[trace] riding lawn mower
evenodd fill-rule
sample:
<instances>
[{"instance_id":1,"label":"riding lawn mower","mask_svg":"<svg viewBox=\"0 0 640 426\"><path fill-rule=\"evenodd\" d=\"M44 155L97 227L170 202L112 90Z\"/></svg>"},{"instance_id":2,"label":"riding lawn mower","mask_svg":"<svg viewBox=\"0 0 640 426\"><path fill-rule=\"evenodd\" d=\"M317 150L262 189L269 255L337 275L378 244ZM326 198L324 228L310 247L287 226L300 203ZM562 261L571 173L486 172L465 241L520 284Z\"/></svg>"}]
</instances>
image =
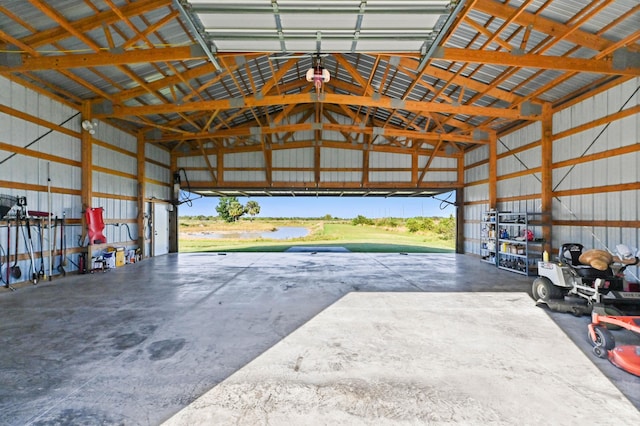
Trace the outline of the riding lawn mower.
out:
<instances>
[{"instance_id":1,"label":"riding lawn mower","mask_svg":"<svg viewBox=\"0 0 640 426\"><path fill-rule=\"evenodd\" d=\"M582 244L570 243L561 245L557 262L542 261L538 262L538 271L539 277L534 280L532 287L532 295L537 304L546 304L551 310L571 313L577 316L591 314L594 304L603 303L614 315L627 311L640 309L640 284L629 282L624 273L627 267L640 263L635 251L623 245L618 245L616 256L602 250L588 250L584 252Z\"/></svg>"},{"instance_id":2,"label":"riding lawn mower","mask_svg":"<svg viewBox=\"0 0 640 426\"><path fill-rule=\"evenodd\" d=\"M558 262L538 262L539 277L534 280L532 287L532 293L537 305L546 305L554 311L567 312L579 315L591 314L591 322L588 327L588 339L596 356L607 359L616 366L636 376L640 376L640 346L634 345L616 346L614 338L610 330L621 328L640 334L640 284L629 282L625 276L625 268L640 263L636 250L618 244L616 256L602 250L589 250L584 253L582 244L563 244L559 252Z\"/></svg>"}]
</instances>

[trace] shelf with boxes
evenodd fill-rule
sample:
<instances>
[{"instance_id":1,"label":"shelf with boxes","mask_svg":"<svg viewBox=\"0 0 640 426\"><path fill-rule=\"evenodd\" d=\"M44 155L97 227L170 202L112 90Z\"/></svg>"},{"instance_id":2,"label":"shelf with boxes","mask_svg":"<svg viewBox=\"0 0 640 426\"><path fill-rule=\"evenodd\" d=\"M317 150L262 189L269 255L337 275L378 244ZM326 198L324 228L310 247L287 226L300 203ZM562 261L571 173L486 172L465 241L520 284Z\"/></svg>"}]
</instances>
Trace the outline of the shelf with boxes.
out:
<instances>
[{"instance_id":1,"label":"shelf with boxes","mask_svg":"<svg viewBox=\"0 0 640 426\"><path fill-rule=\"evenodd\" d=\"M483 213L481 224L481 245L480 247L481 261L497 265L496 247L497 245L497 212L494 210Z\"/></svg>"},{"instance_id":2,"label":"shelf with boxes","mask_svg":"<svg viewBox=\"0 0 640 426\"><path fill-rule=\"evenodd\" d=\"M544 239L542 237L544 224L542 219L544 213L536 212L497 212L497 219L497 266L502 269L526 275L537 275L537 262L543 258Z\"/></svg>"}]
</instances>

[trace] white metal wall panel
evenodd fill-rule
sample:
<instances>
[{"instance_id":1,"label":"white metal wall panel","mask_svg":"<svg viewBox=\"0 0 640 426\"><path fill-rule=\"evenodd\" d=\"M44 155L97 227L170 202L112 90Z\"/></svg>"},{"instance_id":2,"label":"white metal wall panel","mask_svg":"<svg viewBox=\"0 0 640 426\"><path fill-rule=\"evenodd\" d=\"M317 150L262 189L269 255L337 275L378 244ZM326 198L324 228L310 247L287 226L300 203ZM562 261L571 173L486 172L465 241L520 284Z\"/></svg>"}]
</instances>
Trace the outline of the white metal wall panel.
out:
<instances>
[{"instance_id":1,"label":"white metal wall panel","mask_svg":"<svg viewBox=\"0 0 640 426\"><path fill-rule=\"evenodd\" d=\"M464 187L464 194L465 202L474 202L487 201L489 197L489 187L488 183L484 183ZM465 219L470 220L480 220L475 216L465 216Z\"/></svg>"},{"instance_id":2,"label":"white metal wall panel","mask_svg":"<svg viewBox=\"0 0 640 426\"><path fill-rule=\"evenodd\" d=\"M104 123L99 123L96 129L95 138L108 144L125 150L135 155L137 148L137 141L135 136L126 133L119 129Z\"/></svg>"},{"instance_id":3,"label":"white metal wall panel","mask_svg":"<svg viewBox=\"0 0 640 426\"><path fill-rule=\"evenodd\" d=\"M276 182L297 182L295 183L304 182L313 183L315 178L314 177L314 171L272 171L272 180Z\"/></svg>"},{"instance_id":4,"label":"white metal wall panel","mask_svg":"<svg viewBox=\"0 0 640 426\"><path fill-rule=\"evenodd\" d=\"M171 182L170 171L168 167L161 166L155 163L146 162L145 167L145 174L146 178L163 182Z\"/></svg>"},{"instance_id":5,"label":"white metal wall panel","mask_svg":"<svg viewBox=\"0 0 640 426\"><path fill-rule=\"evenodd\" d=\"M463 225L463 231L465 236L464 247L464 253L480 253L480 218L482 218L483 213L488 210L488 205L483 204L464 205L464 215L467 219ZM471 220L468 218L479 218L475 220Z\"/></svg>"},{"instance_id":6,"label":"white metal wall panel","mask_svg":"<svg viewBox=\"0 0 640 426\"><path fill-rule=\"evenodd\" d=\"M599 221L637 221L640 207L640 197L637 190L621 191L598 192L590 194L557 197L553 199L553 215L555 220ZM638 182L640 178L638 167L640 163L640 153L634 152L553 170L553 188L558 191L593 188ZM576 159L584 154L588 155L637 144L640 139L640 115L635 114L626 118L556 140L554 144L554 162ZM640 79L636 78L579 103L554 115L554 133L558 133L615 113L621 109L632 108L640 103L640 95L631 96L640 83ZM589 248L614 249L616 244L622 243L635 247L639 247L638 230L615 227L585 227L555 226L553 232L553 246L558 247L565 242L578 242Z\"/></svg>"},{"instance_id":7,"label":"white metal wall panel","mask_svg":"<svg viewBox=\"0 0 640 426\"><path fill-rule=\"evenodd\" d=\"M48 176L53 190L51 196L51 211L54 216L77 220L83 216L80 192L82 187L81 152L81 116L78 111L20 85L0 77L0 100L3 104L32 116L77 132L77 136L65 134L20 118L0 113L0 142L19 147L25 147L34 152L39 152L54 156L49 161L26 155L16 155L0 166L0 180L47 187ZM95 142L92 154L94 165L115 171L133 175L137 174L136 148L137 144L135 137L100 121L94 137L99 143L114 146L114 151ZM90 202L92 207L105 207L105 217L124 223L137 218L137 201L119 199L120 195L137 196L137 180L101 172L94 171L92 178L92 191L116 196L94 197ZM46 189L38 191L2 188L2 194L27 196L27 210L47 212L48 208L48 196ZM105 231L109 242L116 245L121 242L136 238L138 232L136 223L129 223L127 227L108 225ZM65 235L69 249L77 248L79 235L83 232L78 224L67 223ZM169 152L149 147L156 159L169 165ZM77 166L56 161L56 157L78 162ZM168 198L168 187L155 191L164 198ZM0 150L0 162L13 152ZM77 263L77 253L69 253L70 260ZM160 180L169 181L168 169L162 175ZM72 271L76 268L72 263L66 271ZM48 233L45 231L45 244L48 244ZM121 150L129 151L131 155L123 154Z\"/></svg>"},{"instance_id":8,"label":"white metal wall panel","mask_svg":"<svg viewBox=\"0 0 640 426\"><path fill-rule=\"evenodd\" d=\"M229 153L224 154L224 166L230 168L253 168L260 167L265 168L265 162L264 155L261 151L259 152L251 152Z\"/></svg>"},{"instance_id":9,"label":"white metal wall panel","mask_svg":"<svg viewBox=\"0 0 640 426\"><path fill-rule=\"evenodd\" d=\"M486 164L481 164L477 166L465 169L464 174L464 182L467 184L472 184L479 181L483 180L488 179L489 167L488 163L484 163Z\"/></svg>"},{"instance_id":10,"label":"white metal wall panel","mask_svg":"<svg viewBox=\"0 0 640 426\"><path fill-rule=\"evenodd\" d=\"M431 163L431 167L438 168L451 168L457 170L458 164L458 159L451 157L435 157ZM424 156L419 156L419 167L425 167L428 157ZM421 162L424 161L424 163Z\"/></svg>"},{"instance_id":11,"label":"white metal wall panel","mask_svg":"<svg viewBox=\"0 0 640 426\"><path fill-rule=\"evenodd\" d=\"M381 152L374 152L376 151L370 153L369 158L369 166L372 168L406 168L410 170L412 166L412 159L410 154L401 154Z\"/></svg>"},{"instance_id":12,"label":"white metal wall panel","mask_svg":"<svg viewBox=\"0 0 640 426\"><path fill-rule=\"evenodd\" d=\"M331 171L333 172L321 172L321 178L320 176L322 182L360 182L362 179L362 173L358 172L337 172Z\"/></svg>"},{"instance_id":13,"label":"white metal wall panel","mask_svg":"<svg viewBox=\"0 0 640 426\"><path fill-rule=\"evenodd\" d=\"M346 140L342 133L338 131L328 130L322 130L321 138L325 141L334 141L343 142Z\"/></svg>"},{"instance_id":14,"label":"white metal wall panel","mask_svg":"<svg viewBox=\"0 0 640 426\"><path fill-rule=\"evenodd\" d=\"M178 168L189 168L208 167L204 157L202 156L189 156L185 157L178 157L177 164ZM215 168L217 164L217 155L208 155L209 163Z\"/></svg>"},{"instance_id":15,"label":"white metal wall panel","mask_svg":"<svg viewBox=\"0 0 640 426\"><path fill-rule=\"evenodd\" d=\"M363 154L361 150L352 150L332 148L321 148L320 163L322 168L362 168Z\"/></svg>"},{"instance_id":16,"label":"white metal wall panel","mask_svg":"<svg viewBox=\"0 0 640 426\"><path fill-rule=\"evenodd\" d=\"M272 180L278 182L314 182L314 174L313 170L314 164L314 148L299 148L301 149L279 150L272 150L272 166L274 170L272 172ZM279 170L274 169L285 169L292 167L312 169L307 171Z\"/></svg>"},{"instance_id":17,"label":"white metal wall panel","mask_svg":"<svg viewBox=\"0 0 640 426\"><path fill-rule=\"evenodd\" d=\"M430 182L457 182L457 172L449 171L430 171L425 174L423 181Z\"/></svg>"},{"instance_id":18,"label":"white metal wall panel","mask_svg":"<svg viewBox=\"0 0 640 426\"><path fill-rule=\"evenodd\" d=\"M146 198L154 198L162 200L169 200L171 197L171 188L167 186L163 185L159 185L151 182L147 182L145 186Z\"/></svg>"},{"instance_id":19,"label":"white metal wall panel","mask_svg":"<svg viewBox=\"0 0 640 426\"><path fill-rule=\"evenodd\" d=\"M137 172L137 159L130 155L125 154L121 152L112 150L99 145L93 145L93 153L92 157L94 165L106 168L112 170L135 175Z\"/></svg>"},{"instance_id":20,"label":"white metal wall panel","mask_svg":"<svg viewBox=\"0 0 640 426\"><path fill-rule=\"evenodd\" d=\"M81 159L80 144L79 139L73 137L56 131L52 131L44 126L40 126L25 120L5 114L0 113L0 142L23 148L28 146L28 149L36 152L40 152L79 162ZM21 162L11 158L2 164L2 169L18 164L12 170L16 168L33 170L33 167L23 166ZM12 154L12 152L0 150L0 161L3 161ZM21 161L32 161L29 157L24 156ZM33 161L38 161L34 157Z\"/></svg>"},{"instance_id":21,"label":"white metal wall panel","mask_svg":"<svg viewBox=\"0 0 640 426\"><path fill-rule=\"evenodd\" d=\"M369 182L411 182L412 175L411 171L412 163L411 155L407 154L384 153L378 152L371 152L369 156L369 167L372 169L407 169L407 171L369 171Z\"/></svg>"},{"instance_id":22,"label":"white metal wall panel","mask_svg":"<svg viewBox=\"0 0 640 426\"><path fill-rule=\"evenodd\" d=\"M232 171L224 171L224 180L228 182L261 182L266 180L266 175L265 171L261 170Z\"/></svg>"},{"instance_id":23,"label":"white metal wall panel","mask_svg":"<svg viewBox=\"0 0 640 426\"><path fill-rule=\"evenodd\" d=\"M242 153L233 153L224 155L224 164L225 168L245 168L249 169L254 168L259 168L264 169L265 165L265 160L262 152L244 152ZM231 182L258 182L263 181L267 178L264 170L225 170L224 175L224 180Z\"/></svg>"},{"instance_id":24,"label":"white metal wall panel","mask_svg":"<svg viewBox=\"0 0 640 426\"><path fill-rule=\"evenodd\" d=\"M411 182L411 178L412 172L407 172L395 171L393 172L369 172L369 180L371 183L382 182L380 183L389 182Z\"/></svg>"},{"instance_id":25,"label":"white metal wall panel","mask_svg":"<svg viewBox=\"0 0 640 426\"><path fill-rule=\"evenodd\" d=\"M474 164L482 161L486 161L489 157L489 149L488 145L484 145L480 147L464 154L464 160L466 165Z\"/></svg>"},{"instance_id":26,"label":"white metal wall panel","mask_svg":"<svg viewBox=\"0 0 640 426\"><path fill-rule=\"evenodd\" d=\"M211 181L212 177L210 171L206 170L186 170L187 177L190 182L205 181ZM184 176L181 172L181 180L182 180L181 184L184 190L185 189L187 184L184 180Z\"/></svg>"},{"instance_id":27,"label":"white metal wall panel","mask_svg":"<svg viewBox=\"0 0 640 426\"><path fill-rule=\"evenodd\" d=\"M164 149L154 145L146 144L145 147L145 157L160 163L165 164L169 167L170 163L170 152Z\"/></svg>"},{"instance_id":28,"label":"white metal wall panel","mask_svg":"<svg viewBox=\"0 0 640 426\"><path fill-rule=\"evenodd\" d=\"M276 168L297 167L314 167L314 148L301 148L299 149L275 150L272 151L272 167Z\"/></svg>"},{"instance_id":29,"label":"white metal wall panel","mask_svg":"<svg viewBox=\"0 0 640 426\"><path fill-rule=\"evenodd\" d=\"M93 191L98 192L116 195L124 195L135 196L137 193L137 180L95 171L93 173ZM122 202L122 199L117 201Z\"/></svg>"}]
</instances>

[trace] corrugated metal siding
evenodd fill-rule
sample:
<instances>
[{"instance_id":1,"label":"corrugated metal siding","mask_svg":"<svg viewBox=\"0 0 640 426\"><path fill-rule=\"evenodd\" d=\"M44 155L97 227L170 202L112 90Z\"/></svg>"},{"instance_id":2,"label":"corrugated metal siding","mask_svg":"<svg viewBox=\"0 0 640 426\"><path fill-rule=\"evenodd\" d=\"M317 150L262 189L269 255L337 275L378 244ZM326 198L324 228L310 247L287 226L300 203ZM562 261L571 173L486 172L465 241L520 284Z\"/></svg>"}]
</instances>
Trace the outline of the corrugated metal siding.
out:
<instances>
[{"instance_id":1,"label":"corrugated metal siding","mask_svg":"<svg viewBox=\"0 0 640 426\"><path fill-rule=\"evenodd\" d=\"M553 198L553 215L555 220L604 221L638 221L640 198L638 190L596 192L592 194L569 195ZM600 186L613 186L640 181L640 153L637 151L555 169L553 173L553 186L556 191L596 188ZM554 145L554 162L578 159L584 155L604 152L621 147L637 145L640 138L640 117L636 114L629 117L611 122L609 126L601 126L555 140ZM629 108L639 104L640 98L637 93L631 96L640 84L638 77L581 102L554 115L554 134L576 127L617 112L622 108ZM619 227L583 227L555 226L553 230L553 243L555 247L567 242L578 242L589 248L614 249L616 244L622 243L634 247L639 247L639 230Z\"/></svg>"},{"instance_id":2,"label":"corrugated metal siding","mask_svg":"<svg viewBox=\"0 0 640 426\"><path fill-rule=\"evenodd\" d=\"M369 158L370 167L375 168L406 168L411 169L412 161L411 155L407 154L400 154L380 152L374 152L376 151L370 153Z\"/></svg>"},{"instance_id":3,"label":"corrugated metal siding","mask_svg":"<svg viewBox=\"0 0 640 426\"><path fill-rule=\"evenodd\" d=\"M272 150L272 167L276 168L297 167L314 167L314 148L298 148L300 149Z\"/></svg>"},{"instance_id":4,"label":"corrugated metal siding","mask_svg":"<svg viewBox=\"0 0 640 426\"><path fill-rule=\"evenodd\" d=\"M314 171L272 171L272 180L275 182L296 182L294 183L307 182L311 184L309 185L314 185Z\"/></svg>"},{"instance_id":5,"label":"corrugated metal siding","mask_svg":"<svg viewBox=\"0 0 640 426\"><path fill-rule=\"evenodd\" d=\"M482 180L487 179L489 171L489 164L481 164L479 165L465 170L464 175L464 180L466 185L473 185L474 182L477 182Z\"/></svg>"},{"instance_id":6,"label":"corrugated metal siding","mask_svg":"<svg viewBox=\"0 0 640 426\"><path fill-rule=\"evenodd\" d=\"M395 172L369 172L369 181L373 183L378 182L382 183L387 182L411 182L412 172L393 171Z\"/></svg>"},{"instance_id":7,"label":"corrugated metal siding","mask_svg":"<svg viewBox=\"0 0 640 426\"><path fill-rule=\"evenodd\" d=\"M167 166L161 166L155 163L145 162L145 178L168 183L172 182L169 166L170 162L170 153L166 150L154 145L145 144L145 157L153 160L161 164L165 164ZM162 200L169 200L171 196L171 188L167 185L161 185L151 182L146 182L145 188L146 198L156 198Z\"/></svg>"},{"instance_id":8,"label":"corrugated metal siding","mask_svg":"<svg viewBox=\"0 0 640 426\"><path fill-rule=\"evenodd\" d=\"M51 210L54 216L65 217L68 221L79 220L83 215L80 191L82 186L80 126L81 118L78 112L36 92L0 77L0 99L2 104L51 123L78 132L76 137L15 117L0 113L0 142L53 156L47 160L21 154L11 156L13 150L0 150L0 162L10 157L0 168L0 180L26 185L40 186L43 190L22 190L9 187L0 189L0 193L15 196L27 196L27 210L47 212L48 208L47 178L50 177L51 186L56 189L51 196ZM91 207L105 207L105 218L124 222L137 218L137 201L118 199L118 196L137 196L137 183L135 179L94 171L92 190L96 193L112 194L116 197L94 197L91 201ZM134 137L101 122L94 137L98 140L119 149L129 151L130 155L97 144L93 146L93 164L106 169L133 175L137 174L136 141ZM78 254L72 250L78 247L78 237L82 232L78 224L66 223L65 237L69 251L68 256L71 261L65 269L69 272L74 272ZM117 245L129 239L129 234L123 226L108 225L105 230L108 243ZM56 162L56 157L78 162L77 166ZM137 224L128 223L133 238L137 238ZM27 271L30 266L28 260L18 262ZM21 237L19 249L23 254L26 250ZM6 228L0 230L0 240L6 237ZM48 232L45 231L45 246L48 246Z\"/></svg>"},{"instance_id":9,"label":"corrugated metal siding","mask_svg":"<svg viewBox=\"0 0 640 426\"><path fill-rule=\"evenodd\" d=\"M145 144L145 157L166 165L169 167L170 161L170 152L157 146L149 144Z\"/></svg>"},{"instance_id":10,"label":"corrugated metal siding","mask_svg":"<svg viewBox=\"0 0 640 426\"><path fill-rule=\"evenodd\" d=\"M363 154L361 150L346 150L334 148L322 148L321 150L320 163L322 168L359 168L362 166Z\"/></svg>"},{"instance_id":11,"label":"corrugated metal siding","mask_svg":"<svg viewBox=\"0 0 640 426\"><path fill-rule=\"evenodd\" d=\"M188 157L178 157L177 162L177 168L184 168L187 177L189 181L206 181L211 180L211 173L208 169L208 166L203 156L190 156ZM214 170L217 174L217 155L208 155L208 159ZM205 169L207 170L192 170L193 168ZM187 182L182 182L183 187Z\"/></svg>"}]
</instances>

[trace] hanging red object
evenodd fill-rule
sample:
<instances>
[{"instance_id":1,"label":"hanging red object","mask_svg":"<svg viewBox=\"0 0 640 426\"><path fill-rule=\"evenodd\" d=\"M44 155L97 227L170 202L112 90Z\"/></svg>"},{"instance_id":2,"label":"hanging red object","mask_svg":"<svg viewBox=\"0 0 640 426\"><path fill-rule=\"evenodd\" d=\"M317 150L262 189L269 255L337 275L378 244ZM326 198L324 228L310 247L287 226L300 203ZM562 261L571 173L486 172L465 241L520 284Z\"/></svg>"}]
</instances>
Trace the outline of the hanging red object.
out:
<instances>
[{"instance_id":1,"label":"hanging red object","mask_svg":"<svg viewBox=\"0 0 640 426\"><path fill-rule=\"evenodd\" d=\"M87 208L85 211L85 218L87 225L89 240L89 245L100 244L107 243L106 238L103 233L105 226L103 219L103 210L102 206L97 208Z\"/></svg>"}]
</instances>

